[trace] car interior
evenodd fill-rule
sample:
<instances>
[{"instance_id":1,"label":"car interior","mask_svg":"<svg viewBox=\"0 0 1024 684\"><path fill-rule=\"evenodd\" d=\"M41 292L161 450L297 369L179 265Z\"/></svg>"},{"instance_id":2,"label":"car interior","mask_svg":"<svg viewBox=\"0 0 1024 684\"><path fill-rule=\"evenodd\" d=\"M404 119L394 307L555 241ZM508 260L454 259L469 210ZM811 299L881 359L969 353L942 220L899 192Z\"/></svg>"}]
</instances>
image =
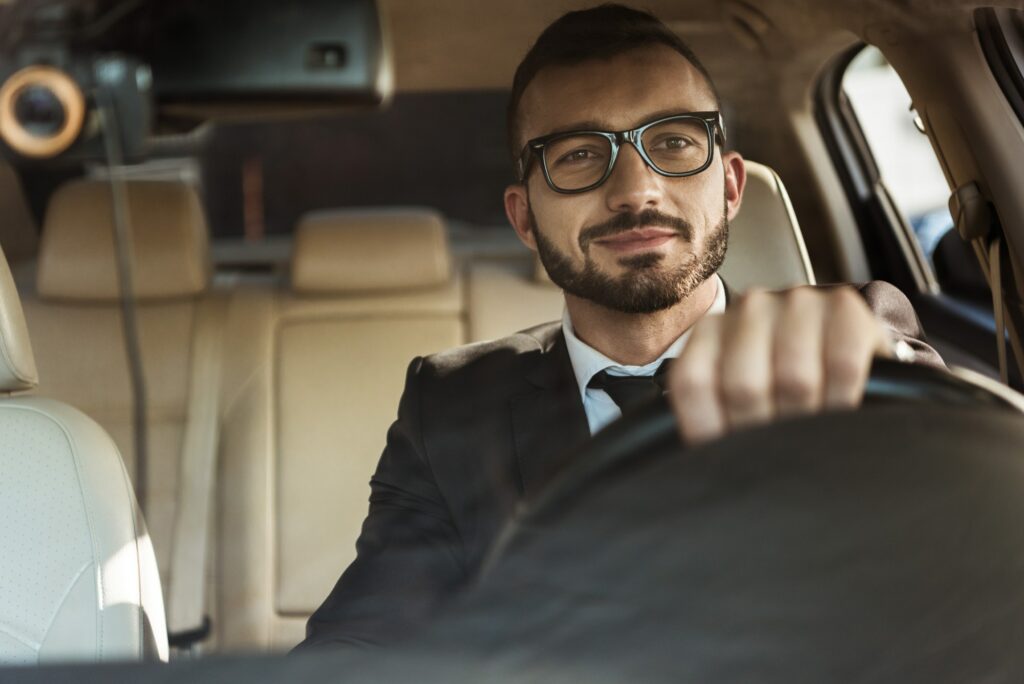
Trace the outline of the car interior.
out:
<instances>
[{"instance_id":1,"label":"car interior","mask_svg":"<svg viewBox=\"0 0 1024 684\"><path fill-rule=\"evenodd\" d=\"M514 180L504 143L503 104L517 63L546 24L585 2L353 1L181 3L172 7L144 0L0 1L0 533L0 669L85 662L160 661L286 652L304 639L305 625L351 559L367 506L368 488L413 357L494 339L562 316L563 295L501 219L501 188ZM733 291L886 279L912 301L928 338L960 380L1020 410L1024 266L1024 7L1020 0L837 0L829 2L652 0L641 4L676 31L704 61L721 91L731 147L745 155L748 182L721 275ZM853 59L872 48L904 85L913 110L901 106L900 135L921 142L941 169L944 231L927 254L888 183L842 80ZM477 97L488 116L444 116ZM85 667L61 671L70 678L90 676ZM414 139L412 159L397 156ZM435 201L423 190L445 185Z\"/></svg>"}]
</instances>

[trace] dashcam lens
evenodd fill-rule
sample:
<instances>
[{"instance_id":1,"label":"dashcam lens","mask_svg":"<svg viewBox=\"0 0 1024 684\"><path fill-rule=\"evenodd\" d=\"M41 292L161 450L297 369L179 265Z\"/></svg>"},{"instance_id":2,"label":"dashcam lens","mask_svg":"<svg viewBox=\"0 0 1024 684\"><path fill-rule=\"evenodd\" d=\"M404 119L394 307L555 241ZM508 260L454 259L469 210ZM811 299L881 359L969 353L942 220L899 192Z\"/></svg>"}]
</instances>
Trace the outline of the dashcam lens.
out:
<instances>
[{"instance_id":1,"label":"dashcam lens","mask_svg":"<svg viewBox=\"0 0 1024 684\"><path fill-rule=\"evenodd\" d=\"M67 115L64 105L54 92L48 87L44 85L28 85L15 95L14 108L15 118L25 131L35 137L46 138L56 136L65 126Z\"/></svg>"}]
</instances>

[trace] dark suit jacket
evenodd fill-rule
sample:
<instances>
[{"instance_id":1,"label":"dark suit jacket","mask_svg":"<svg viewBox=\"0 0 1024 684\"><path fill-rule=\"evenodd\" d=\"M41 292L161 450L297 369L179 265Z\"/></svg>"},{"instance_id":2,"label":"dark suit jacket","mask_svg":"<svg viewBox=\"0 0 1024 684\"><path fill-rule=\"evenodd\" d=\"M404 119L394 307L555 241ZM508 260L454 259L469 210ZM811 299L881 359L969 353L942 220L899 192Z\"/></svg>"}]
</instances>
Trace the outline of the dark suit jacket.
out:
<instances>
[{"instance_id":1,"label":"dark suit jacket","mask_svg":"<svg viewBox=\"0 0 1024 684\"><path fill-rule=\"evenodd\" d=\"M324 644L384 644L412 630L473 576L493 539L524 498L532 496L565 465L574 448L589 438L588 424L559 323L547 323L500 340L457 348L411 362L396 421L388 431L386 446L371 484L370 508L357 543L357 558L346 570L323 605L310 618L302 648ZM923 342L918 320L905 296L888 283L873 282L859 288L874 313L915 349L919 362L942 365L940 357Z\"/></svg>"}]
</instances>

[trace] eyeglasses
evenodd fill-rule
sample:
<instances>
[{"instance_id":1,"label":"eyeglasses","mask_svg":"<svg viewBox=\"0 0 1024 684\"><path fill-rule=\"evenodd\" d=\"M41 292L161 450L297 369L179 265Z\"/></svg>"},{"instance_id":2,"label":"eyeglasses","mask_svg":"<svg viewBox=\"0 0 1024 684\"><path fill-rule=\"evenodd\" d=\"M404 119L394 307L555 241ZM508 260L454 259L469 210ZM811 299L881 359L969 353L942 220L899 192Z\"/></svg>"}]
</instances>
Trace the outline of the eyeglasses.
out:
<instances>
[{"instance_id":1,"label":"eyeglasses","mask_svg":"<svg viewBox=\"0 0 1024 684\"><path fill-rule=\"evenodd\" d=\"M553 134L532 139L525 145L518 162L519 182L524 182L534 156L539 157L547 184L556 192L567 194L587 192L601 185L611 174L621 146L626 143L632 144L644 161L659 174L669 177L682 177L700 173L711 164L715 143L725 146L725 127L719 111L688 113L657 119L630 130L617 132L599 131L575 131Z\"/></svg>"}]
</instances>

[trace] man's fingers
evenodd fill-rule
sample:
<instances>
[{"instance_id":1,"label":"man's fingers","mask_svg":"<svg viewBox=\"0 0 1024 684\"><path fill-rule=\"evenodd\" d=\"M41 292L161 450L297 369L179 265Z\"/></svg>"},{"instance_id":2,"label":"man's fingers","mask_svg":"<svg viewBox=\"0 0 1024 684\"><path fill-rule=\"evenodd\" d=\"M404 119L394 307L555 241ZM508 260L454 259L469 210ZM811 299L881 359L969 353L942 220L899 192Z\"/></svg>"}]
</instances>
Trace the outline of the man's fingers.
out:
<instances>
[{"instance_id":1,"label":"man's fingers","mask_svg":"<svg viewBox=\"0 0 1024 684\"><path fill-rule=\"evenodd\" d=\"M727 424L732 429L768 422L774 415L774 402L772 356L774 331L779 308L779 296L762 291L750 291L736 305L735 315L730 318L723 331L723 350L720 362L721 399Z\"/></svg>"},{"instance_id":2,"label":"man's fingers","mask_svg":"<svg viewBox=\"0 0 1024 684\"><path fill-rule=\"evenodd\" d=\"M830 292L828 305L829 315L825 330L825 406L829 408L853 408L860 404L873 357L876 351L886 350L886 333L856 292L847 287Z\"/></svg>"},{"instance_id":3,"label":"man's fingers","mask_svg":"<svg viewBox=\"0 0 1024 684\"><path fill-rule=\"evenodd\" d=\"M686 347L669 372L670 399L684 440L693 443L718 437L727 431L771 421L774 417L804 414L827 408L838 409L859 406L874 354L893 355L890 335L853 288L840 288L826 292L799 288L774 294L756 291L747 294L723 316L709 316L695 326Z\"/></svg>"},{"instance_id":4,"label":"man's fingers","mask_svg":"<svg viewBox=\"0 0 1024 684\"><path fill-rule=\"evenodd\" d=\"M693 444L712 439L725 433L726 421L720 403L718 392L722 320L721 316L707 316L695 326L681 355L669 368L668 393L684 442Z\"/></svg>"},{"instance_id":5,"label":"man's fingers","mask_svg":"<svg viewBox=\"0 0 1024 684\"><path fill-rule=\"evenodd\" d=\"M782 416L791 416L809 413L820 409L824 400L824 327L827 314L826 298L821 292L808 288L797 288L786 292L775 331L773 366L775 370L774 387L777 415Z\"/></svg>"}]
</instances>

